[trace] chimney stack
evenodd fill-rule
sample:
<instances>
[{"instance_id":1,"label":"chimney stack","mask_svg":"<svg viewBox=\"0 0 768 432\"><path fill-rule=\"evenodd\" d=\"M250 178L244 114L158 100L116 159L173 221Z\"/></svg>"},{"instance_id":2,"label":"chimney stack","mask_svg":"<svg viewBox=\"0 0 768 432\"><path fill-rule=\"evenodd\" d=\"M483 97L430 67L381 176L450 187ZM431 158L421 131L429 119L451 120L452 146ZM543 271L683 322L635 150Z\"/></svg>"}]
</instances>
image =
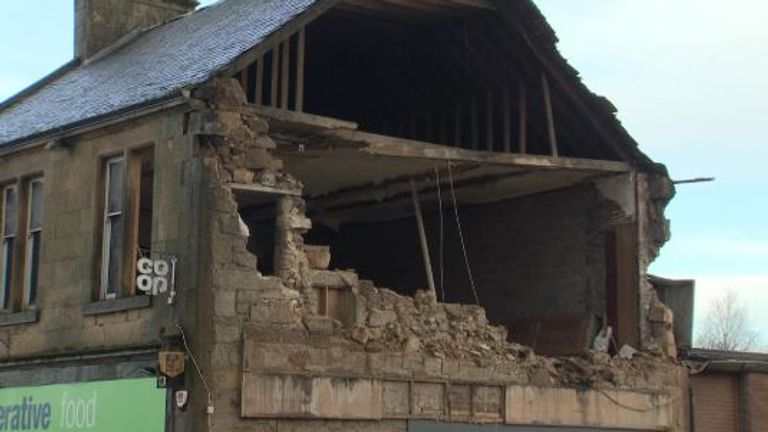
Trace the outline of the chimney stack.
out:
<instances>
[{"instance_id":1,"label":"chimney stack","mask_svg":"<svg viewBox=\"0 0 768 432\"><path fill-rule=\"evenodd\" d=\"M177 16L193 11L198 5L197 0L75 0L75 57L85 61L101 50L111 45L124 36L138 29L151 27L160 24Z\"/></svg>"}]
</instances>

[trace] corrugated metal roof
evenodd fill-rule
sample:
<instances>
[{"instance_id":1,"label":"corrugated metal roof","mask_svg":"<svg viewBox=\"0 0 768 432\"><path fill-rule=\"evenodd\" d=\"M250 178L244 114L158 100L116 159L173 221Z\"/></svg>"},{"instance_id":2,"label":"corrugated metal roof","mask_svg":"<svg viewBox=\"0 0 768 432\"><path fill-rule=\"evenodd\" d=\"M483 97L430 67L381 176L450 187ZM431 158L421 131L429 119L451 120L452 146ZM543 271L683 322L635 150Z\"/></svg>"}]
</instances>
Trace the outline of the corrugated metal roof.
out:
<instances>
[{"instance_id":1,"label":"corrugated metal roof","mask_svg":"<svg viewBox=\"0 0 768 432\"><path fill-rule=\"evenodd\" d=\"M227 0L146 31L113 51L84 65L63 71L60 75L48 78L45 84L14 101L0 112L0 147L7 146L22 139L172 96L180 89L202 83L222 68L313 5L318 0Z\"/></svg>"}]
</instances>

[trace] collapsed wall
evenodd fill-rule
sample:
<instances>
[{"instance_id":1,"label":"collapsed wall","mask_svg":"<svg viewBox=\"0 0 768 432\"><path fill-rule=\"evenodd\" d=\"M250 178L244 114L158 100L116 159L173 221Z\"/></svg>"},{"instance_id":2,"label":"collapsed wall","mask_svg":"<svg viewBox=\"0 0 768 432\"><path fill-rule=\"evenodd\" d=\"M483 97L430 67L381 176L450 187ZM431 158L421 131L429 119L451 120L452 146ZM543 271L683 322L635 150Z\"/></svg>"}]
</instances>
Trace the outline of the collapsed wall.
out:
<instances>
[{"instance_id":1,"label":"collapsed wall","mask_svg":"<svg viewBox=\"0 0 768 432\"><path fill-rule=\"evenodd\" d=\"M200 341L208 350L201 355L210 374L215 411L209 418L215 430L270 428L276 418L301 430L303 418L375 420L421 418L510 423L551 421L575 425L634 426L682 425L681 371L666 358L640 352L628 359L613 358L604 353L588 353L581 357L547 358L507 339L507 329L489 324L484 309L478 306L439 303L432 292L419 291L413 296L404 296L359 278L355 271L328 270L329 249L304 244L304 236L313 223L305 215L300 182L284 171L281 162L269 154L274 145L268 135L269 125L247 106L237 83L216 79L210 85L196 92L191 102L197 110L192 123L199 136L199 151L208 186L205 202L208 225L201 230L201 242L209 248L211 267L199 270L204 274L200 300L211 307L200 321L210 323L210 329ZM248 251L249 230L239 213L231 183L260 185L260 190L284 191L272 195L275 211L274 276L259 273L256 256ZM552 389L537 400L573 400L580 412L605 410L608 414L571 418L554 410L543 418L509 405L529 396L528 388ZM403 424L394 422L391 429L400 430Z\"/></svg>"}]
</instances>

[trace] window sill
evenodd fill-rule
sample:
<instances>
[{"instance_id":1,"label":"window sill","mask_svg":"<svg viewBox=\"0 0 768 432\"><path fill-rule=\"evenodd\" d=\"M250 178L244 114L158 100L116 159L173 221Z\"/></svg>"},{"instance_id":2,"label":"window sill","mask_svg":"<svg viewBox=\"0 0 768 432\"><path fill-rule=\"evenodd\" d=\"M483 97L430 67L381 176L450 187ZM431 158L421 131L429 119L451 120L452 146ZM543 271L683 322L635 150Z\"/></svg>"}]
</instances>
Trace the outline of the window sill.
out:
<instances>
[{"instance_id":1,"label":"window sill","mask_svg":"<svg viewBox=\"0 0 768 432\"><path fill-rule=\"evenodd\" d=\"M152 304L151 297L146 295L137 295L135 296L127 297L110 300L102 300L93 302L83 305L83 314L87 316L113 313L146 308L151 307Z\"/></svg>"},{"instance_id":2,"label":"window sill","mask_svg":"<svg viewBox=\"0 0 768 432\"><path fill-rule=\"evenodd\" d=\"M36 323L39 318L39 310L35 309L30 309L25 311L4 314L0 314L0 327L11 326L17 325L24 324Z\"/></svg>"}]
</instances>

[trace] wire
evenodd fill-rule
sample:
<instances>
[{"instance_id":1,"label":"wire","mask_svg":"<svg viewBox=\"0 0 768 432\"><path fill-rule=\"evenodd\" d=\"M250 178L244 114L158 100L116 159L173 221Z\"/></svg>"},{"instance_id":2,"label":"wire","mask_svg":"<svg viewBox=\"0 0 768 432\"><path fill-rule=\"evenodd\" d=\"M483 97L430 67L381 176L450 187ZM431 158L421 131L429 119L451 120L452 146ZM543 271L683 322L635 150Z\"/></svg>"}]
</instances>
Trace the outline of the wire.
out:
<instances>
[{"instance_id":1,"label":"wire","mask_svg":"<svg viewBox=\"0 0 768 432\"><path fill-rule=\"evenodd\" d=\"M441 302L445 302L445 285L444 256L444 220L442 196L440 182L440 176L438 166L434 167L436 177L439 217L439 276L441 295Z\"/></svg>"},{"instance_id":2,"label":"wire","mask_svg":"<svg viewBox=\"0 0 768 432\"><path fill-rule=\"evenodd\" d=\"M620 407L631 411L644 413L645 412L653 411L662 408L668 407L673 405L679 401L679 398L675 397L670 397L666 402L662 403L651 403L651 406L646 408L640 408L631 406L621 402L615 398L607 392L599 388L595 388L594 390L606 397L610 401L616 405Z\"/></svg>"},{"instance_id":3,"label":"wire","mask_svg":"<svg viewBox=\"0 0 768 432\"><path fill-rule=\"evenodd\" d=\"M177 327L179 328L185 350L188 353L198 375L207 393L208 399L208 406L206 407L208 431L211 431L211 415L214 410L213 398L212 393L196 360L193 353L189 347L183 327L181 323L177 323Z\"/></svg>"},{"instance_id":4,"label":"wire","mask_svg":"<svg viewBox=\"0 0 768 432\"><path fill-rule=\"evenodd\" d=\"M456 222L466 268L468 277L473 294L477 305L480 304L479 298L472 274L468 257L467 250L461 226L458 210L458 206L455 191L453 177L450 160L448 166L449 181L451 194Z\"/></svg>"}]
</instances>

